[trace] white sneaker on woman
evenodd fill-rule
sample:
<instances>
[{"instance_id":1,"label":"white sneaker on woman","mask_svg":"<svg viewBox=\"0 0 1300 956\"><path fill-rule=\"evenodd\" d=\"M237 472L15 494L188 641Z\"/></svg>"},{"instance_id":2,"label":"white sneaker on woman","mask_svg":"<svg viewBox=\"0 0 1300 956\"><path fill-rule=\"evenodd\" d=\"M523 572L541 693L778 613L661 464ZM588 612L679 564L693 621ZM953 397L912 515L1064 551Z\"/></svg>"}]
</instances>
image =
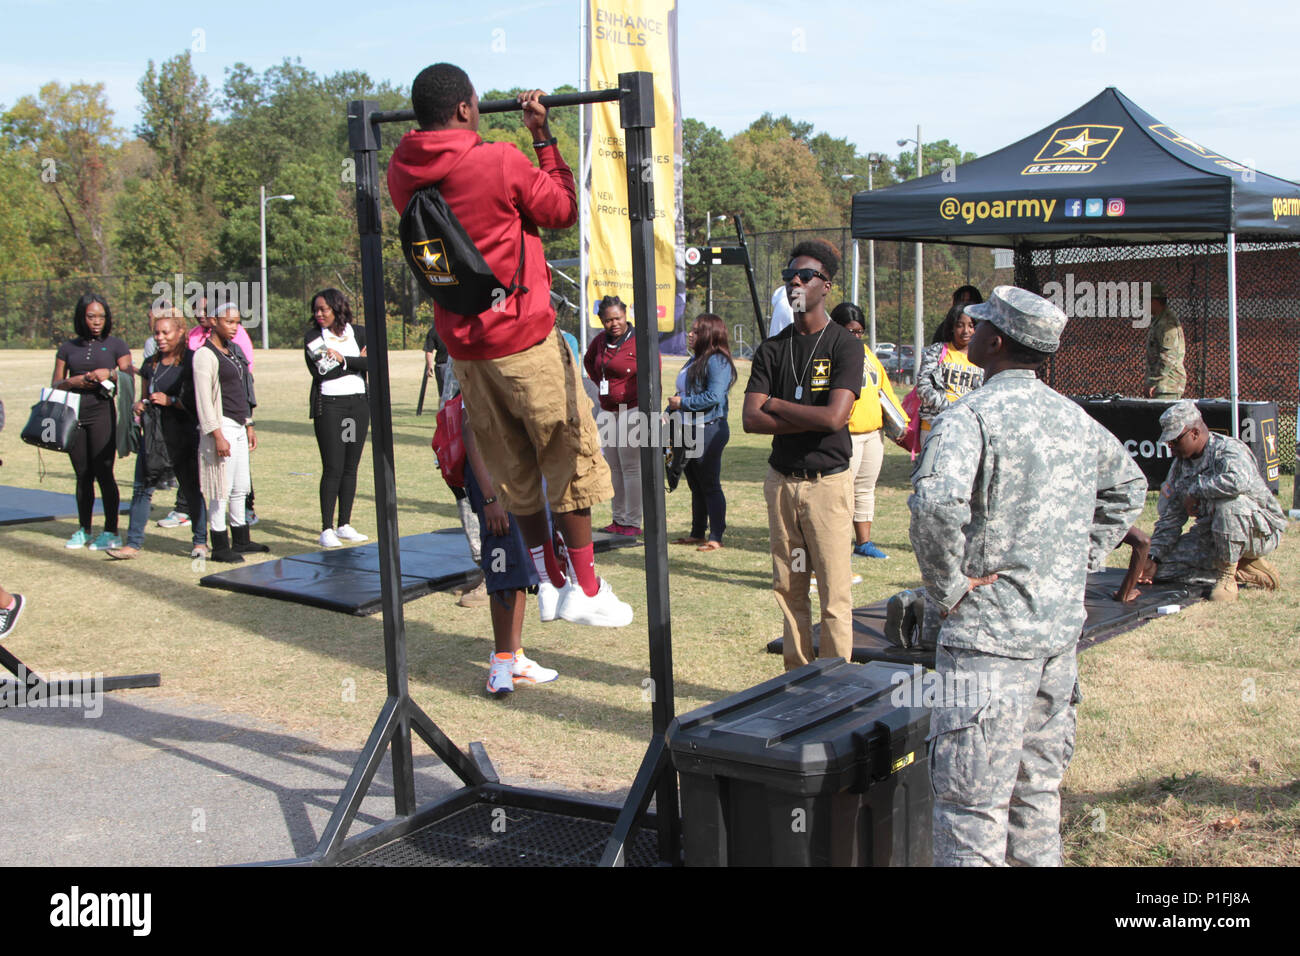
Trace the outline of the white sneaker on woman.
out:
<instances>
[{"instance_id":1,"label":"white sneaker on woman","mask_svg":"<svg viewBox=\"0 0 1300 956\"><path fill-rule=\"evenodd\" d=\"M319 543L322 548L338 548L342 547L342 543L339 538L334 529L326 529L321 532L319 539Z\"/></svg>"},{"instance_id":2,"label":"white sneaker on woman","mask_svg":"<svg viewBox=\"0 0 1300 956\"><path fill-rule=\"evenodd\" d=\"M344 542L360 542L368 540L368 536L356 531L350 524L346 524L336 529L336 534L338 539Z\"/></svg>"}]
</instances>

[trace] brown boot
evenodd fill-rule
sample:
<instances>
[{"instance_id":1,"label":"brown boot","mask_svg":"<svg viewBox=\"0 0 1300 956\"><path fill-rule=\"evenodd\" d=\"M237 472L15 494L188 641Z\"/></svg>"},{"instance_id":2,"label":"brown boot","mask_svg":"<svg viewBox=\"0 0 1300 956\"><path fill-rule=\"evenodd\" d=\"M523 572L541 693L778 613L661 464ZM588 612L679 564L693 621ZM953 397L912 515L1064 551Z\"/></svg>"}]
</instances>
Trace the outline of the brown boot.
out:
<instances>
[{"instance_id":1,"label":"brown boot","mask_svg":"<svg viewBox=\"0 0 1300 956\"><path fill-rule=\"evenodd\" d=\"M481 578L475 587L463 591L457 603L461 607L470 608L487 607L490 603L490 597L486 589L486 581Z\"/></svg>"},{"instance_id":2,"label":"brown boot","mask_svg":"<svg viewBox=\"0 0 1300 956\"><path fill-rule=\"evenodd\" d=\"M1270 591L1278 590L1280 583L1280 579L1275 568L1261 556L1252 558L1243 558L1238 562L1235 576L1238 584Z\"/></svg>"},{"instance_id":3,"label":"brown boot","mask_svg":"<svg viewBox=\"0 0 1300 956\"><path fill-rule=\"evenodd\" d=\"M1218 578L1209 595L1209 600L1213 602L1235 602L1238 598L1238 587L1236 577L1236 564L1228 563L1217 568Z\"/></svg>"}]
</instances>

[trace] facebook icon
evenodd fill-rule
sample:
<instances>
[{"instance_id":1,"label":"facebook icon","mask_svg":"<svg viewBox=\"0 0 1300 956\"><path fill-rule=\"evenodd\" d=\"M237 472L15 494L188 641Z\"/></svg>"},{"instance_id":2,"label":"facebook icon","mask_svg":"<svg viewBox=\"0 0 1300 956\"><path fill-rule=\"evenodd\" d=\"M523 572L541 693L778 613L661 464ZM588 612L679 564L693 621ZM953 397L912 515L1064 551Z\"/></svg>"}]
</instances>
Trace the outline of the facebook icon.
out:
<instances>
[{"instance_id":1,"label":"facebook icon","mask_svg":"<svg viewBox=\"0 0 1300 956\"><path fill-rule=\"evenodd\" d=\"M1064 215L1067 217L1078 217L1083 215L1083 203L1082 199L1066 199L1064 203Z\"/></svg>"}]
</instances>

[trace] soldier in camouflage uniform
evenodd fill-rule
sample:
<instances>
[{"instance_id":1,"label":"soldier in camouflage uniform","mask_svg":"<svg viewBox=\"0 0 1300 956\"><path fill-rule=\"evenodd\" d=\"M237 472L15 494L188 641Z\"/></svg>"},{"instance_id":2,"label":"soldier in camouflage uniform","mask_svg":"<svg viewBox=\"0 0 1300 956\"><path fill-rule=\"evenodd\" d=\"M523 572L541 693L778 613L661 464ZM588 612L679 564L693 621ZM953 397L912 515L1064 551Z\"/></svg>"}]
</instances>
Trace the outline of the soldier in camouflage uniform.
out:
<instances>
[{"instance_id":1,"label":"soldier in camouflage uniform","mask_svg":"<svg viewBox=\"0 0 1300 956\"><path fill-rule=\"evenodd\" d=\"M1151 311L1153 320L1148 329L1145 346L1146 377L1144 383L1144 394L1148 397L1160 399L1180 399L1186 386L1184 333L1177 317L1167 309L1167 301L1164 287L1156 283L1151 290Z\"/></svg>"},{"instance_id":2,"label":"soldier in camouflage uniform","mask_svg":"<svg viewBox=\"0 0 1300 956\"><path fill-rule=\"evenodd\" d=\"M1161 415L1161 441L1168 443L1176 459L1162 488L1158 505L1159 515L1151 540L1149 556L1139 580L1213 586L1210 600L1236 601L1239 583L1275 591L1280 582L1275 569L1262 557L1276 549L1287 524L1286 516L1265 483L1251 449L1238 439L1209 432L1194 402L1184 399ZM1192 530L1180 534L1189 516L1197 518Z\"/></svg>"},{"instance_id":3,"label":"soldier in camouflage uniform","mask_svg":"<svg viewBox=\"0 0 1300 956\"><path fill-rule=\"evenodd\" d=\"M936 669L947 694L931 715L930 756L934 794L934 862L938 865L1060 865L1059 785L1073 751L1078 690L1075 648L1085 619L1084 592L1088 569L1098 569L1142 510L1146 480L1119 442L1075 404L1038 381L1034 370L1057 348L1067 316L1047 300L1021 289L1001 285L985 304L966 307L979 323L969 349L970 358L985 369L984 387L963 397L938 418L913 477L911 539L927 589L945 615L938 639ZM982 699L962 689L995 688Z\"/></svg>"}]
</instances>

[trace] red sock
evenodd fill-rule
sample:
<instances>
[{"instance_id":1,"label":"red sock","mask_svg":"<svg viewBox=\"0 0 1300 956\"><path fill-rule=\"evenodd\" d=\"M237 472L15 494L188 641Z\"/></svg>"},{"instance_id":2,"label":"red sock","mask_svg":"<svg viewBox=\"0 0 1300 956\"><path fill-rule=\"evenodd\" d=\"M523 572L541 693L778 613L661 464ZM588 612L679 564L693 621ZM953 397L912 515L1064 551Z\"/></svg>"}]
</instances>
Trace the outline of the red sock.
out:
<instances>
[{"instance_id":1,"label":"red sock","mask_svg":"<svg viewBox=\"0 0 1300 956\"><path fill-rule=\"evenodd\" d=\"M589 544L583 548L568 547L568 554L569 561L579 582L587 596L595 596L599 590L599 580L594 571L594 544Z\"/></svg>"},{"instance_id":2,"label":"red sock","mask_svg":"<svg viewBox=\"0 0 1300 956\"><path fill-rule=\"evenodd\" d=\"M565 586L567 580L563 570L556 556L552 542L548 539L544 544L530 549L530 554L533 559L539 578L545 576L555 588L561 588Z\"/></svg>"}]
</instances>

